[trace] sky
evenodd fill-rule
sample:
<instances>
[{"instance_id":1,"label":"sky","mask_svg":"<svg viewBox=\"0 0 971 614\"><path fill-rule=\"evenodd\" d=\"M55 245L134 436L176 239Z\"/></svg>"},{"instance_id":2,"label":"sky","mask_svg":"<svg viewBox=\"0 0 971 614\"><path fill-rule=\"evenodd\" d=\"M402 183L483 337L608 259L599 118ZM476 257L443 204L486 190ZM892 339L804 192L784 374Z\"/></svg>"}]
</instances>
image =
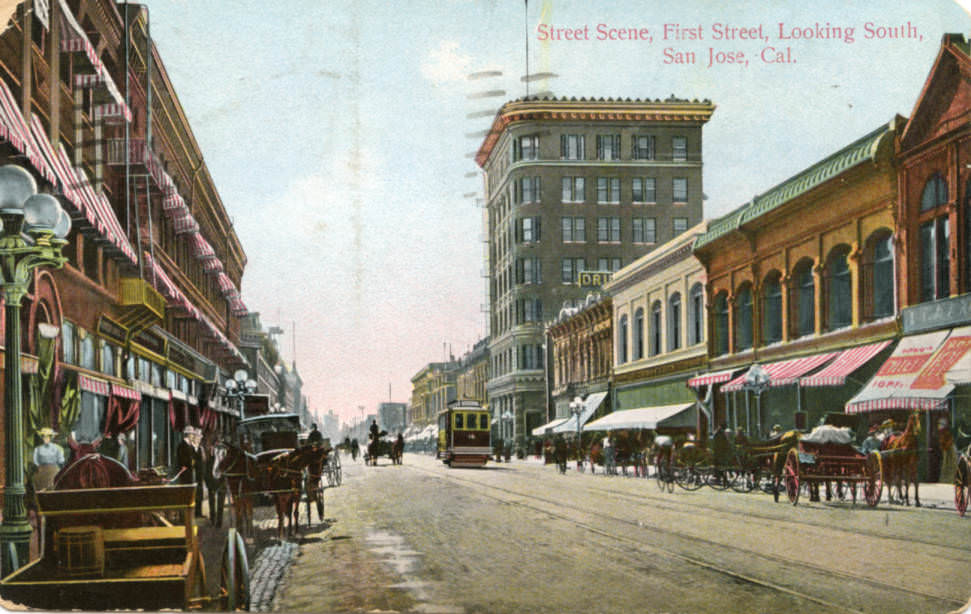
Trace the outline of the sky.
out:
<instances>
[{"instance_id":1,"label":"sky","mask_svg":"<svg viewBox=\"0 0 971 614\"><path fill-rule=\"evenodd\" d=\"M435 1L321 0L148 0L153 37L247 256L241 294L250 310L260 312L264 327L279 325L287 332L278 338L284 358L296 362L312 412L334 411L346 422L374 412L381 401L410 401L411 379L425 364L462 355L488 333L483 253L482 176L472 158L500 103L526 95L527 40L529 74L552 73L555 77L527 83L531 94L548 90L557 96L709 99L718 107L703 132L705 216L715 219L899 115L909 116L947 31L970 34L968 13L952 0L865 2L824 0L813 2L682 0L676 3L574 0L441 0ZM636 31L638 40L609 40L610 29ZM708 66L710 51L737 60ZM468 78L484 71L499 71L502 76ZM480 97L481 92L497 90L502 96Z\"/></svg>"}]
</instances>

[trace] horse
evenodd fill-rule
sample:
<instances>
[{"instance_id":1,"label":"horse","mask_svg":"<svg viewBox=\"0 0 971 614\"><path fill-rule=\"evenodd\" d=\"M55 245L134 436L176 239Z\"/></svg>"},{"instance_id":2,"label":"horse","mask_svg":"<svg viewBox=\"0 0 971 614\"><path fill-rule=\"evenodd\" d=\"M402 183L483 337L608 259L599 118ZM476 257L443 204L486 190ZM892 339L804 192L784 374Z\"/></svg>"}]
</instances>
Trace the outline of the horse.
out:
<instances>
[{"instance_id":1,"label":"horse","mask_svg":"<svg viewBox=\"0 0 971 614\"><path fill-rule=\"evenodd\" d=\"M256 488L256 482L258 471L255 456L237 447L220 442L214 450L213 476L217 479L224 479L226 484L233 510L234 524L242 535L253 535L253 507L252 496Z\"/></svg>"},{"instance_id":2,"label":"horse","mask_svg":"<svg viewBox=\"0 0 971 614\"><path fill-rule=\"evenodd\" d=\"M904 432L890 435L885 439L881 452L890 452L882 455L883 460L884 482L888 484L888 497L893 501L892 488L895 484L897 491L897 501L902 500L904 504L909 506L909 485L913 483L915 507L921 507L918 490L918 436L920 432L919 412L912 412L909 417Z\"/></svg>"},{"instance_id":3,"label":"horse","mask_svg":"<svg viewBox=\"0 0 971 614\"><path fill-rule=\"evenodd\" d=\"M322 482L323 468L328 459L328 456L331 451L325 448L317 448L325 452L318 458L313 458L307 465L304 477L304 491L306 495L307 519L307 526L311 526L311 504L315 502L317 510L318 519L321 523L324 519L324 488Z\"/></svg>"},{"instance_id":4,"label":"horse","mask_svg":"<svg viewBox=\"0 0 971 614\"><path fill-rule=\"evenodd\" d=\"M402 461L404 444L403 440L398 439L393 442L391 449L391 459L393 464L402 464Z\"/></svg>"},{"instance_id":5,"label":"horse","mask_svg":"<svg viewBox=\"0 0 971 614\"><path fill-rule=\"evenodd\" d=\"M299 503L304 483L304 472L310 465L321 466L327 453L327 449L317 446L307 446L302 448L280 452L269 458L266 484L268 490L272 495L278 518L278 538L283 539L283 530L284 518L287 522L287 535L294 535L299 525ZM322 500L317 510L322 517Z\"/></svg>"}]
</instances>

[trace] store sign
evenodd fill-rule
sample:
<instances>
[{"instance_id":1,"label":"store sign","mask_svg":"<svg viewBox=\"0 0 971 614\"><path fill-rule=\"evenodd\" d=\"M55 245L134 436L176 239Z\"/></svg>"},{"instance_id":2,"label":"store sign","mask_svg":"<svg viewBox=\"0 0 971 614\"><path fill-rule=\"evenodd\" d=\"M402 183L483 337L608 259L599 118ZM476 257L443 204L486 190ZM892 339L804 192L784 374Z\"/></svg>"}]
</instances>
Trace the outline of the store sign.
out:
<instances>
[{"instance_id":1,"label":"store sign","mask_svg":"<svg viewBox=\"0 0 971 614\"><path fill-rule=\"evenodd\" d=\"M903 331L905 334L938 328L951 327L964 324L971 323L971 293L962 296L934 301L920 304L906 308L902 312Z\"/></svg>"},{"instance_id":2,"label":"store sign","mask_svg":"<svg viewBox=\"0 0 971 614\"><path fill-rule=\"evenodd\" d=\"M581 287L601 287L611 280L612 272L602 271L582 271L578 273L578 279L577 284Z\"/></svg>"},{"instance_id":3,"label":"store sign","mask_svg":"<svg viewBox=\"0 0 971 614\"><path fill-rule=\"evenodd\" d=\"M103 315L98 319L97 330L98 334L103 337L111 340L123 345L126 341L128 329Z\"/></svg>"},{"instance_id":4,"label":"store sign","mask_svg":"<svg viewBox=\"0 0 971 614\"><path fill-rule=\"evenodd\" d=\"M133 341L144 348L161 356L165 356L165 352L166 346L164 338L149 331L144 330L134 334Z\"/></svg>"}]
</instances>

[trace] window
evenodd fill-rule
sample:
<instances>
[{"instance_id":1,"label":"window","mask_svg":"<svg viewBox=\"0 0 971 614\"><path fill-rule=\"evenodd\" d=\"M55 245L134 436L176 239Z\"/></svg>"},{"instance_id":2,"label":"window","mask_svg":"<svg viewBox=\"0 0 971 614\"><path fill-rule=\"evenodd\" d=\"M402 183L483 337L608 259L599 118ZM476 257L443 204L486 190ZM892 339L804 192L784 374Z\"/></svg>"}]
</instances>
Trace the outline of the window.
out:
<instances>
[{"instance_id":1,"label":"window","mask_svg":"<svg viewBox=\"0 0 971 614\"><path fill-rule=\"evenodd\" d=\"M752 348L753 343L753 315L752 292L751 285L746 283L737 293L735 305L735 352L742 351Z\"/></svg>"},{"instance_id":2,"label":"window","mask_svg":"<svg viewBox=\"0 0 971 614\"><path fill-rule=\"evenodd\" d=\"M920 295L921 301L929 301L947 297L950 293L950 273L949 242L950 236L949 221L947 216L942 216L924 223L920 227Z\"/></svg>"},{"instance_id":3,"label":"window","mask_svg":"<svg viewBox=\"0 0 971 614\"><path fill-rule=\"evenodd\" d=\"M63 362L67 364L76 364L77 360L75 342L75 325L65 320L62 323L62 335L63 357Z\"/></svg>"},{"instance_id":4,"label":"window","mask_svg":"<svg viewBox=\"0 0 971 614\"><path fill-rule=\"evenodd\" d=\"M782 340L782 302L781 275L776 272L766 279L763 288L762 343L768 345Z\"/></svg>"},{"instance_id":5,"label":"window","mask_svg":"<svg viewBox=\"0 0 971 614\"><path fill-rule=\"evenodd\" d=\"M673 192L673 201L676 203L686 203L688 199L688 189L687 178L673 178L672 188Z\"/></svg>"},{"instance_id":6,"label":"window","mask_svg":"<svg viewBox=\"0 0 971 614\"><path fill-rule=\"evenodd\" d=\"M653 160L655 156L654 136L634 136L632 139L632 159L637 160Z\"/></svg>"},{"instance_id":7,"label":"window","mask_svg":"<svg viewBox=\"0 0 971 614\"><path fill-rule=\"evenodd\" d=\"M617 345L617 359L619 364L623 364L627 362L628 352L627 344L628 330L628 318L626 314L621 316L618 330Z\"/></svg>"},{"instance_id":8,"label":"window","mask_svg":"<svg viewBox=\"0 0 971 614\"><path fill-rule=\"evenodd\" d=\"M102 345L101 371L106 374L113 376L115 375L115 352L113 346L106 342Z\"/></svg>"},{"instance_id":9,"label":"window","mask_svg":"<svg viewBox=\"0 0 971 614\"><path fill-rule=\"evenodd\" d=\"M517 219L517 227L518 241L521 243L538 242L540 239L540 217L536 216Z\"/></svg>"},{"instance_id":10,"label":"window","mask_svg":"<svg viewBox=\"0 0 971 614\"><path fill-rule=\"evenodd\" d=\"M674 217L673 220L673 230L675 237L687 231L688 225L688 218L684 217Z\"/></svg>"},{"instance_id":11,"label":"window","mask_svg":"<svg viewBox=\"0 0 971 614\"><path fill-rule=\"evenodd\" d=\"M715 298L713 306L714 316L714 341L713 350L715 355L723 355L728 353L728 329L729 317L727 295L725 292L721 292Z\"/></svg>"},{"instance_id":12,"label":"window","mask_svg":"<svg viewBox=\"0 0 971 614\"><path fill-rule=\"evenodd\" d=\"M634 217L632 220L632 241L635 243L656 243L656 222L655 218L647 217Z\"/></svg>"},{"instance_id":13,"label":"window","mask_svg":"<svg viewBox=\"0 0 971 614\"><path fill-rule=\"evenodd\" d=\"M621 138L618 133L613 135L597 135L597 158L600 160L620 160L620 152Z\"/></svg>"},{"instance_id":14,"label":"window","mask_svg":"<svg viewBox=\"0 0 971 614\"><path fill-rule=\"evenodd\" d=\"M585 202L585 183L583 177L566 176L561 179L562 188L561 197L562 202Z\"/></svg>"},{"instance_id":15,"label":"window","mask_svg":"<svg viewBox=\"0 0 971 614\"><path fill-rule=\"evenodd\" d=\"M563 258L561 264L561 281L564 283L576 283L578 279L578 273L585 270L585 258Z\"/></svg>"},{"instance_id":16,"label":"window","mask_svg":"<svg viewBox=\"0 0 971 614\"><path fill-rule=\"evenodd\" d=\"M661 333L662 317L660 301L655 301L651 307L651 314L649 334L650 335L649 352L651 356L657 355L661 349L661 341L662 337Z\"/></svg>"},{"instance_id":17,"label":"window","mask_svg":"<svg viewBox=\"0 0 971 614\"><path fill-rule=\"evenodd\" d=\"M927 181L923 189L921 199L921 211L927 211L947 203L948 199L948 193L946 181L940 173L937 173Z\"/></svg>"},{"instance_id":18,"label":"window","mask_svg":"<svg viewBox=\"0 0 971 614\"><path fill-rule=\"evenodd\" d=\"M561 217L561 234L563 243L582 243L586 241L585 236L585 218L581 217Z\"/></svg>"},{"instance_id":19,"label":"window","mask_svg":"<svg viewBox=\"0 0 971 614\"><path fill-rule=\"evenodd\" d=\"M456 412L454 415L454 427L457 429L464 429L464 414L460 412Z\"/></svg>"},{"instance_id":20,"label":"window","mask_svg":"<svg viewBox=\"0 0 971 614\"><path fill-rule=\"evenodd\" d=\"M97 355L94 337L90 334L86 334L81 341L80 366L93 371L97 369Z\"/></svg>"},{"instance_id":21,"label":"window","mask_svg":"<svg viewBox=\"0 0 971 614\"><path fill-rule=\"evenodd\" d=\"M542 303L541 299L535 298L528 298L517 300L517 318L519 323L534 322L541 322L543 317L542 310Z\"/></svg>"},{"instance_id":22,"label":"window","mask_svg":"<svg viewBox=\"0 0 971 614\"><path fill-rule=\"evenodd\" d=\"M584 150L584 135L561 135L561 159L570 160L581 160L585 159Z\"/></svg>"},{"instance_id":23,"label":"window","mask_svg":"<svg viewBox=\"0 0 971 614\"><path fill-rule=\"evenodd\" d=\"M847 249L844 248L831 254L826 271L827 319L828 330L834 330L852 325L851 276L847 260Z\"/></svg>"},{"instance_id":24,"label":"window","mask_svg":"<svg viewBox=\"0 0 971 614\"><path fill-rule=\"evenodd\" d=\"M598 217L598 242L602 243L613 242L620 242L620 217Z\"/></svg>"},{"instance_id":25,"label":"window","mask_svg":"<svg viewBox=\"0 0 971 614\"><path fill-rule=\"evenodd\" d=\"M597 177L597 200L598 204L618 204L620 201L620 179L615 177Z\"/></svg>"},{"instance_id":26,"label":"window","mask_svg":"<svg viewBox=\"0 0 971 614\"><path fill-rule=\"evenodd\" d=\"M673 351L681 348L681 297L680 293L673 293L668 300L668 351Z\"/></svg>"},{"instance_id":27,"label":"window","mask_svg":"<svg viewBox=\"0 0 971 614\"><path fill-rule=\"evenodd\" d=\"M540 202L540 177L521 177L515 184L516 191L514 195L514 202L517 204Z\"/></svg>"},{"instance_id":28,"label":"window","mask_svg":"<svg viewBox=\"0 0 971 614\"><path fill-rule=\"evenodd\" d=\"M700 343L704 341L704 291L702 283L697 283L690 289L689 300L689 313L688 344L692 345Z\"/></svg>"},{"instance_id":29,"label":"window","mask_svg":"<svg viewBox=\"0 0 971 614\"><path fill-rule=\"evenodd\" d=\"M543 368L543 360L542 345L528 344L530 345L523 345L518 347L519 357L519 366L523 369L539 369Z\"/></svg>"},{"instance_id":30,"label":"window","mask_svg":"<svg viewBox=\"0 0 971 614\"><path fill-rule=\"evenodd\" d=\"M539 258L534 257L522 258L517 259L517 284L541 284L541 262Z\"/></svg>"},{"instance_id":31,"label":"window","mask_svg":"<svg viewBox=\"0 0 971 614\"><path fill-rule=\"evenodd\" d=\"M651 177L643 178L634 177L632 183L632 201L635 203L656 203L656 183L655 178Z\"/></svg>"},{"instance_id":32,"label":"window","mask_svg":"<svg viewBox=\"0 0 971 614\"><path fill-rule=\"evenodd\" d=\"M803 260L795 268L792 276L793 280L793 286L791 290L791 301L793 317L793 331L796 337L813 334L815 329L815 283L813 271L813 264L811 260Z\"/></svg>"},{"instance_id":33,"label":"window","mask_svg":"<svg viewBox=\"0 0 971 614\"><path fill-rule=\"evenodd\" d=\"M535 160L538 158L539 140L539 136L534 135L530 136L523 136L518 138L513 141L513 161L528 160Z\"/></svg>"},{"instance_id":34,"label":"window","mask_svg":"<svg viewBox=\"0 0 971 614\"><path fill-rule=\"evenodd\" d=\"M616 272L621 268L621 258L617 257L610 258L606 257L598 258L598 264L597 271Z\"/></svg>"},{"instance_id":35,"label":"window","mask_svg":"<svg viewBox=\"0 0 971 614\"><path fill-rule=\"evenodd\" d=\"M76 422L71 428L75 440L80 443L91 443L102 435L104 419L107 407L107 397L97 395L87 391L82 391L80 411Z\"/></svg>"},{"instance_id":36,"label":"window","mask_svg":"<svg viewBox=\"0 0 971 614\"><path fill-rule=\"evenodd\" d=\"M678 136L672 137L672 161L687 161L687 141L686 137Z\"/></svg>"},{"instance_id":37,"label":"window","mask_svg":"<svg viewBox=\"0 0 971 614\"><path fill-rule=\"evenodd\" d=\"M635 313L634 317L633 332L633 358L635 361L644 357L644 312L643 308L638 308Z\"/></svg>"}]
</instances>

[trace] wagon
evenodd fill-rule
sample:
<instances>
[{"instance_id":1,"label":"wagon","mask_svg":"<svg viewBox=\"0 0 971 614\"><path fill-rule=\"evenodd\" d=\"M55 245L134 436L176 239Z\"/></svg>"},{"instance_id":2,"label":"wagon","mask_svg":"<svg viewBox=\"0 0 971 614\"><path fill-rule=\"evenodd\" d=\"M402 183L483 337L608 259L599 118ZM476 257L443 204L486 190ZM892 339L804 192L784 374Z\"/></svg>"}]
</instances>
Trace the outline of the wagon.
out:
<instances>
[{"instance_id":1,"label":"wagon","mask_svg":"<svg viewBox=\"0 0 971 614\"><path fill-rule=\"evenodd\" d=\"M206 589L207 567L200 549L193 514L195 484L137 486L41 491L37 493L38 515L44 519L43 548L41 557L0 580L0 591L4 598L31 607L45 610L64 609L103 610L118 608L155 610L175 608L196 609L208 606L212 600ZM247 609L249 604L249 573L243 540L231 528L223 554L217 607L223 610ZM170 521L178 516L177 525Z\"/></svg>"},{"instance_id":2,"label":"wagon","mask_svg":"<svg viewBox=\"0 0 971 614\"><path fill-rule=\"evenodd\" d=\"M848 488L855 504L857 485L862 485L863 493L867 504L872 507L877 505L881 497L883 485L880 453L875 451L864 454L848 443L817 443L800 440L798 446L788 451L783 470L786 493L793 506L798 503L802 486L807 485L811 488L818 488L818 484L827 484L835 482L841 487Z\"/></svg>"}]
</instances>

